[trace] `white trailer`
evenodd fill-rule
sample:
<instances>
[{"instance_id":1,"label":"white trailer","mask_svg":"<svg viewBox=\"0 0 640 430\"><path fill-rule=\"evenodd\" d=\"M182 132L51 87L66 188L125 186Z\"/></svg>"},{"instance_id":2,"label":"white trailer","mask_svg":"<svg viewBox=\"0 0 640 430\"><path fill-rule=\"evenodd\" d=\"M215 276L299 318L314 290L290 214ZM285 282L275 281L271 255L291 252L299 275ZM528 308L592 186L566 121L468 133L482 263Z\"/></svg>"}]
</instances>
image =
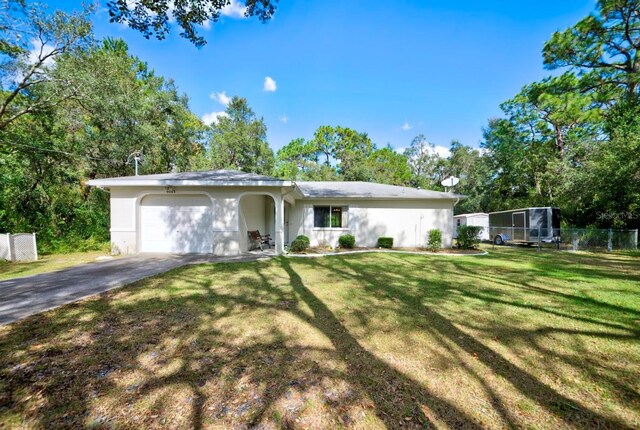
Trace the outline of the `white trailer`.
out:
<instances>
[{"instance_id":1,"label":"white trailer","mask_svg":"<svg viewBox=\"0 0 640 430\"><path fill-rule=\"evenodd\" d=\"M489 215L486 213L471 213L467 214L454 215L453 219L453 229L454 239L457 235L457 227L461 225L477 226L482 227L480 235L480 240L486 241L490 240L489 229Z\"/></svg>"}]
</instances>

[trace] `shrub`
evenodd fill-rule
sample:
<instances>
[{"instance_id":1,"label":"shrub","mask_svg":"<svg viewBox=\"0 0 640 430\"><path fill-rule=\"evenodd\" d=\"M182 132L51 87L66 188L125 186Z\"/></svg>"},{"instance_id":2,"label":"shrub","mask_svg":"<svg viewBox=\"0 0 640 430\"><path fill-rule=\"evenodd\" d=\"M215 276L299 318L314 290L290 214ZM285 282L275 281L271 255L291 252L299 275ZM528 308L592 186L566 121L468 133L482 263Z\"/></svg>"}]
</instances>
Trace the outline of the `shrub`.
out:
<instances>
[{"instance_id":1,"label":"shrub","mask_svg":"<svg viewBox=\"0 0 640 430\"><path fill-rule=\"evenodd\" d=\"M351 249L355 247L355 238L353 235L347 234L345 235L341 235L338 240L339 246L346 249Z\"/></svg>"},{"instance_id":2,"label":"shrub","mask_svg":"<svg viewBox=\"0 0 640 430\"><path fill-rule=\"evenodd\" d=\"M308 237L304 235L298 235L292 242L290 247L292 252L302 252L306 250L310 245L310 241Z\"/></svg>"},{"instance_id":3,"label":"shrub","mask_svg":"<svg viewBox=\"0 0 640 430\"><path fill-rule=\"evenodd\" d=\"M431 251L435 251L441 248L442 246L442 236L441 231L437 229L433 229L428 231L428 235L427 248Z\"/></svg>"},{"instance_id":4,"label":"shrub","mask_svg":"<svg viewBox=\"0 0 640 430\"><path fill-rule=\"evenodd\" d=\"M458 248L463 249L476 249L480 241L480 235L483 227L479 226L461 225L457 227L457 244Z\"/></svg>"},{"instance_id":5,"label":"shrub","mask_svg":"<svg viewBox=\"0 0 640 430\"><path fill-rule=\"evenodd\" d=\"M379 237L377 243L379 248L387 248L389 249L393 247L393 238L391 237Z\"/></svg>"}]
</instances>

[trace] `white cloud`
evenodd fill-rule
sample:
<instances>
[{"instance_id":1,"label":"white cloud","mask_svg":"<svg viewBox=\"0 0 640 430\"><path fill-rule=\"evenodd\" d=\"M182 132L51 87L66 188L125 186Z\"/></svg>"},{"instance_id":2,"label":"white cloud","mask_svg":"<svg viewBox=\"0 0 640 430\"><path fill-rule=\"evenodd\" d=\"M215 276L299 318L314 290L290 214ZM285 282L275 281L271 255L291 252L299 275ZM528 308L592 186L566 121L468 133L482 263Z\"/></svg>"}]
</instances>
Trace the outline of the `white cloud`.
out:
<instances>
[{"instance_id":1,"label":"white cloud","mask_svg":"<svg viewBox=\"0 0 640 430\"><path fill-rule=\"evenodd\" d=\"M226 106L230 103L231 99L231 97L227 96L225 91L221 91L223 92L217 92L219 93L214 92L210 94L210 98L215 101L225 106Z\"/></svg>"},{"instance_id":2,"label":"white cloud","mask_svg":"<svg viewBox=\"0 0 640 430\"><path fill-rule=\"evenodd\" d=\"M412 129L413 127L409 124L407 120L406 119L404 123L401 127L402 130L407 131Z\"/></svg>"},{"instance_id":3,"label":"white cloud","mask_svg":"<svg viewBox=\"0 0 640 430\"><path fill-rule=\"evenodd\" d=\"M435 148L435 152L438 156L442 158L446 158L450 156L451 155L450 152L449 148L447 147L436 145Z\"/></svg>"},{"instance_id":4,"label":"white cloud","mask_svg":"<svg viewBox=\"0 0 640 430\"><path fill-rule=\"evenodd\" d=\"M50 45L44 44L38 39L35 38L30 40L32 47L27 54L25 60L29 65L33 65L52 52L55 48ZM17 68L4 76L0 76L0 86L15 84L23 80L26 75L26 71L21 68ZM41 66L36 69L36 74L41 75L46 75L49 71L49 67L54 64L56 55L52 55L44 60Z\"/></svg>"},{"instance_id":5,"label":"white cloud","mask_svg":"<svg viewBox=\"0 0 640 430\"><path fill-rule=\"evenodd\" d=\"M288 121L288 117L284 114L279 117L279 121L286 124Z\"/></svg>"},{"instance_id":6,"label":"white cloud","mask_svg":"<svg viewBox=\"0 0 640 430\"><path fill-rule=\"evenodd\" d=\"M219 112L213 112L207 113L202 116L202 121L206 124L208 125L217 124L219 120L219 118L223 117L227 117L229 116L226 112L222 111L217 111Z\"/></svg>"},{"instance_id":7,"label":"white cloud","mask_svg":"<svg viewBox=\"0 0 640 430\"><path fill-rule=\"evenodd\" d=\"M27 61L31 64L36 63L39 59L51 54L55 47L45 44L43 45L40 40L36 39L31 40L33 47L29 52ZM54 57L53 56L46 59L43 64L44 66L48 66L52 65L54 61Z\"/></svg>"},{"instance_id":8,"label":"white cloud","mask_svg":"<svg viewBox=\"0 0 640 430\"><path fill-rule=\"evenodd\" d=\"M264 83L263 87L264 91L271 92L275 92L277 88L276 81L270 77L268 76L264 78Z\"/></svg>"},{"instance_id":9,"label":"white cloud","mask_svg":"<svg viewBox=\"0 0 640 430\"><path fill-rule=\"evenodd\" d=\"M403 155L404 153L408 148L409 147L398 147L400 148L396 148L395 151L397 153Z\"/></svg>"},{"instance_id":10,"label":"white cloud","mask_svg":"<svg viewBox=\"0 0 640 430\"><path fill-rule=\"evenodd\" d=\"M229 4L224 7L220 11L222 15L234 18L245 18L246 7L241 4L238 0L231 0Z\"/></svg>"}]
</instances>

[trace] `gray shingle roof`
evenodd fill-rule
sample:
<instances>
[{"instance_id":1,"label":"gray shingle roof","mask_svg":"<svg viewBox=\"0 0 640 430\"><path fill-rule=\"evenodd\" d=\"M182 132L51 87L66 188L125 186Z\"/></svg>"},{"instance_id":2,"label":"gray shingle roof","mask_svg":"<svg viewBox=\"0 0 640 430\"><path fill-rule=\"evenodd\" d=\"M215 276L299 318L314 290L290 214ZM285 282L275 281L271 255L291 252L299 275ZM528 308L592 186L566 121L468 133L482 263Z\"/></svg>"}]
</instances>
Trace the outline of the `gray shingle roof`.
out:
<instances>
[{"instance_id":1,"label":"gray shingle roof","mask_svg":"<svg viewBox=\"0 0 640 430\"><path fill-rule=\"evenodd\" d=\"M249 183L253 184L260 183L267 185L279 186L288 183L288 181L268 176L232 170L214 170L210 171L204 171L173 173L132 176L98 179L89 181L89 185L100 186L112 186L151 185L212 185L221 184L228 185Z\"/></svg>"},{"instance_id":2,"label":"gray shingle roof","mask_svg":"<svg viewBox=\"0 0 640 430\"><path fill-rule=\"evenodd\" d=\"M455 199L464 198L465 196L453 193L449 193L398 186L374 183L362 182L314 182L296 181L296 184L305 198L367 198L396 199Z\"/></svg>"},{"instance_id":3,"label":"gray shingle roof","mask_svg":"<svg viewBox=\"0 0 640 430\"><path fill-rule=\"evenodd\" d=\"M267 176L232 170L214 170L210 171L189 172L145 175L97 179L89 181L89 185L106 187L121 186L166 186L170 185L199 186L292 186L293 182ZM296 181L297 187L304 198L343 198L396 199L456 199L466 197L457 194L382 184L363 182L318 182Z\"/></svg>"}]
</instances>

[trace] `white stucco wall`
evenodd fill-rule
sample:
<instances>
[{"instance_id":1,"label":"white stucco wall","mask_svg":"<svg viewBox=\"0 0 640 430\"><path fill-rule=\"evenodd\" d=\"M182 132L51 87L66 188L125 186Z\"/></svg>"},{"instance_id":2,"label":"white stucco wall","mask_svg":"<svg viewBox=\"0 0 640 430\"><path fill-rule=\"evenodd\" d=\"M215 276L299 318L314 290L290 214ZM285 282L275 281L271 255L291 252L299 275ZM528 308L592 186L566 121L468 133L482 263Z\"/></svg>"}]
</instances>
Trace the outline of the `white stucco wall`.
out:
<instances>
[{"instance_id":1,"label":"white stucco wall","mask_svg":"<svg viewBox=\"0 0 640 430\"><path fill-rule=\"evenodd\" d=\"M281 189L276 187L175 187L175 195L186 194L203 194L211 198L213 215L212 220L211 231L213 246L213 253L217 255L235 255L246 250L246 241L247 229L240 225L240 207L239 200L241 195L246 196L241 200L246 203L245 212L251 219L248 224L253 225L257 223L257 227L252 228L267 231L265 198L271 199L271 208L275 207L273 198L281 199ZM150 194L169 195L164 187L110 187L111 197L111 235L112 253L117 254L134 254L140 252L140 203L145 196ZM274 196L266 197L263 193L269 193ZM274 231L273 237L277 240L275 235L278 231ZM256 196L256 192L263 195Z\"/></svg>"},{"instance_id":2,"label":"white stucco wall","mask_svg":"<svg viewBox=\"0 0 640 430\"><path fill-rule=\"evenodd\" d=\"M330 245L335 246L341 234L353 234L356 239L356 246L376 246L378 237L385 236L394 237L394 247L406 247L425 246L427 232L432 229L439 229L442 233L443 247L450 247L452 238L453 200L354 200L350 202L339 200L299 200L291 209L290 215L289 232L292 241L297 235L304 234L310 238L312 246ZM345 227L338 229L314 228L314 205L348 206L348 213Z\"/></svg>"},{"instance_id":3,"label":"white stucco wall","mask_svg":"<svg viewBox=\"0 0 640 430\"><path fill-rule=\"evenodd\" d=\"M399 247L425 246L427 230L436 228L442 230L443 246L451 247L453 207L454 200L299 200L293 201L288 195L291 205L287 205L288 224L284 225L291 241L299 234L308 235L313 246L324 245L336 246L339 235L350 233L354 235L358 246L376 246L378 237L389 236L394 238L394 246ZM211 239L214 255L235 255L247 250L247 230L259 229L262 234L270 233L277 243L279 237L284 241L284 232L278 229L274 213L276 207L284 208L281 189L276 187L175 187L175 194L198 194L208 196L211 200ZM132 254L140 252L140 203L145 196L150 194L167 195L165 187L111 187L111 230L112 252L117 253ZM348 206L344 229L319 229L314 226L313 205Z\"/></svg>"},{"instance_id":4,"label":"white stucco wall","mask_svg":"<svg viewBox=\"0 0 640 430\"><path fill-rule=\"evenodd\" d=\"M271 203L270 207L273 207L273 198L262 195L244 195L240 201L240 232L245 234L240 234L240 249L244 251L248 250L249 246L248 241L248 231L258 230L262 235L267 234L267 221L265 216L267 208L267 198Z\"/></svg>"}]
</instances>

